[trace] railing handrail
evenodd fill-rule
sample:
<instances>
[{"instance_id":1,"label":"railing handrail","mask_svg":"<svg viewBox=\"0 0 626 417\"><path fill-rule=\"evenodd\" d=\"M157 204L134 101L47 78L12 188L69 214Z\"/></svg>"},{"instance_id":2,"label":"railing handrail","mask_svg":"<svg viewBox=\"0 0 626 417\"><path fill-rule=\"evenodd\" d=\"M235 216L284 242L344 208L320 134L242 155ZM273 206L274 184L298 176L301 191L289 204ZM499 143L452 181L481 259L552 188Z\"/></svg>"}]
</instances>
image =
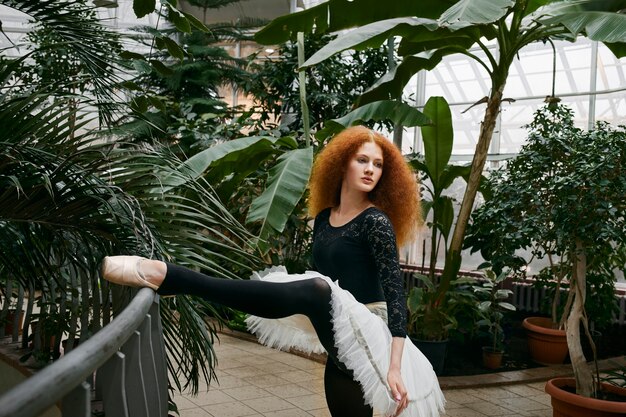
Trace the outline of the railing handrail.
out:
<instances>
[{"instance_id":1,"label":"railing handrail","mask_svg":"<svg viewBox=\"0 0 626 417\"><path fill-rule=\"evenodd\" d=\"M157 296L154 291L148 288L142 288L120 314L106 326L100 330L87 340L55 362L0 396L0 417L24 417L37 416L65 396L108 360L130 337L142 323L152 304Z\"/></svg>"}]
</instances>

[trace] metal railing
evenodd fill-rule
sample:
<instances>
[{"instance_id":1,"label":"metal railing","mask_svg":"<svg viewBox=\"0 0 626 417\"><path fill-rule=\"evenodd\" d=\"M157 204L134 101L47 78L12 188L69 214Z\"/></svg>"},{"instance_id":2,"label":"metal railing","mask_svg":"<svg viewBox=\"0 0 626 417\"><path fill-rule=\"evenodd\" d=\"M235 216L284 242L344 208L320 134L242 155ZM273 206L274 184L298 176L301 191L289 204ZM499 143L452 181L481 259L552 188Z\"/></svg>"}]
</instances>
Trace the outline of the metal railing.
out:
<instances>
[{"instance_id":1,"label":"metal railing","mask_svg":"<svg viewBox=\"0 0 626 417\"><path fill-rule=\"evenodd\" d=\"M99 403L107 417L166 417L168 410L166 357L159 311L159 297L149 288L140 289L127 307L108 324L84 342L53 363L0 396L0 417L36 417L52 406L60 405L63 417L91 417L92 404Z\"/></svg>"}]
</instances>

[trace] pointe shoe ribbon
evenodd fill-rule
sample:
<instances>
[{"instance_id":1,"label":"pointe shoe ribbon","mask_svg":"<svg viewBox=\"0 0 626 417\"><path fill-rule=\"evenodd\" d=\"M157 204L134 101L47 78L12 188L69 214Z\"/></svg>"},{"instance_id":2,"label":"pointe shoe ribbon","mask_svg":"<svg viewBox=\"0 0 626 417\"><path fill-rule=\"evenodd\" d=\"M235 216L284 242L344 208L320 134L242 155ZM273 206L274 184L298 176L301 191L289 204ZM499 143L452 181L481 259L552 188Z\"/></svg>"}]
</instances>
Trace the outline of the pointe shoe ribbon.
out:
<instances>
[{"instance_id":1,"label":"pointe shoe ribbon","mask_svg":"<svg viewBox=\"0 0 626 417\"><path fill-rule=\"evenodd\" d=\"M102 266L102 276L110 282L122 285L134 287L148 287L158 291L158 286L146 280L141 271L140 265L143 258L139 256L108 256L103 259Z\"/></svg>"}]
</instances>

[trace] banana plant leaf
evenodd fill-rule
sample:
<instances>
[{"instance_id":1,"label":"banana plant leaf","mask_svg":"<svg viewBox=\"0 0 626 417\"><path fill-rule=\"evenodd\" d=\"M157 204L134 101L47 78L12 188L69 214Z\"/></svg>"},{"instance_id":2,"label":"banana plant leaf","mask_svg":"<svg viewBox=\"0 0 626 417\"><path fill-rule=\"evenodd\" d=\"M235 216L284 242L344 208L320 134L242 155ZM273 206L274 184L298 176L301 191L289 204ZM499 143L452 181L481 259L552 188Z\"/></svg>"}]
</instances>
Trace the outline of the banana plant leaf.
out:
<instances>
[{"instance_id":1,"label":"banana plant leaf","mask_svg":"<svg viewBox=\"0 0 626 417\"><path fill-rule=\"evenodd\" d=\"M443 27L437 20L413 17L405 17L375 22L355 29L342 36L338 37L326 45L309 58L302 66L306 67L313 66L333 55L348 49L362 50L368 48L376 48L383 44L390 36L397 36L415 41L424 40L431 40L440 36L445 37L453 35L459 37L471 35L474 37L479 34L479 30L466 22L456 22Z\"/></svg>"},{"instance_id":2,"label":"banana plant leaf","mask_svg":"<svg viewBox=\"0 0 626 417\"><path fill-rule=\"evenodd\" d=\"M263 240L267 236L272 228L280 233L283 231L289 216L305 192L311 170L313 158L313 147L293 150L284 154L279 158L278 162L270 171L265 191L252 202L247 216L246 223L261 222L261 231L259 235Z\"/></svg>"},{"instance_id":3,"label":"banana plant leaf","mask_svg":"<svg viewBox=\"0 0 626 417\"><path fill-rule=\"evenodd\" d=\"M432 124L423 126L421 128L424 146L425 163L428 167L428 171L436 188L440 188L439 184L442 173L448 164L452 153L454 132L453 131L451 111L446 101L443 97L431 97L427 102L423 110L433 122Z\"/></svg>"},{"instance_id":4,"label":"banana plant leaf","mask_svg":"<svg viewBox=\"0 0 626 417\"><path fill-rule=\"evenodd\" d=\"M209 168L214 167L217 169L212 174L214 180L239 170L246 170L248 160L258 161L258 157L264 158L275 152L275 145L282 145L292 149L297 147L297 143L292 137L284 137L278 138L267 136L252 136L238 139L218 144L198 153L181 164L177 171L185 173L188 177L177 175L164 176L163 183L171 188L180 185L185 181L194 179L204 175ZM253 169L257 168L259 164L255 164Z\"/></svg>"},{"instance_id":5,"label":"banana plant leaf","mask_svg":"<svg viewBox=\"0 0 626 417\"><path fill-rule=\"evenodd\" d=\"M449 23L453 23L458 21L467 22L475 24L482 24L491 23L500 19L507 13L508 9L514 7L516 0L461 0L447 10L440 16L439 21L444 24Z\"/></svg>"},{"instance_id":6,"label":"banana plant leaf","mask_svg":"<svg viewBox=\"0 0 626 417\"><path fill-rule=\"evenodd\" d=\"M393 122L395 126L403 126L407 127L420 126L430 123L430 120L421 112L414 107L399 101L384 100L367 104L354 110L341 118L329 120L325 122L325 127L315 134L318 139L322 140L342 130L347 127L355 125L363 121L378 121L389 120Z\"/></svg>"},{"instance_id":7,"label":"banana plant leaf","mask_svg":"<svg viewBox=\"0 0 626 417\"><path fill-rule=\"evenodd\" d=\"M362 0L350 2L343 0L330 0L311 8L275 19L261 30L255 34L255 41L261 44L272 45L295 39L297 32L309 33L314 30L318 33L333 32L359 26L378 21L400 17L417 16L434 19L449 7L454 4L455 0L427 1L419 1L407 0L382 3L378 0Z\"/></svg>"}]
</instances>

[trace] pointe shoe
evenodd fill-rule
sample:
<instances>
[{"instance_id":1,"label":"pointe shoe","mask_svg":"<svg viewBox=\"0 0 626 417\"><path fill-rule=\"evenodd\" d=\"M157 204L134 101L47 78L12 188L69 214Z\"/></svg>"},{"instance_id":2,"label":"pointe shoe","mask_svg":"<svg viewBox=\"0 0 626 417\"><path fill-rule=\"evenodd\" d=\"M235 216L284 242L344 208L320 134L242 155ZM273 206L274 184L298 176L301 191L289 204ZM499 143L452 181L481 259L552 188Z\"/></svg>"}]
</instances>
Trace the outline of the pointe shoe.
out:
<instances>
[{"instance_id":1,"label":"pointe shoe","mask_svg":"<svg viewBox=\"0 0 626 417\"><path fill-rule=\"evenodd\" d=\"M149 287L156 291L159 287L145 279L141 270L140 266L141 261L145 259L139 256L111 256L103 258L102 267L102 276L110 282L122 285L134 287Z\"/></svg>"}]
</instances>

